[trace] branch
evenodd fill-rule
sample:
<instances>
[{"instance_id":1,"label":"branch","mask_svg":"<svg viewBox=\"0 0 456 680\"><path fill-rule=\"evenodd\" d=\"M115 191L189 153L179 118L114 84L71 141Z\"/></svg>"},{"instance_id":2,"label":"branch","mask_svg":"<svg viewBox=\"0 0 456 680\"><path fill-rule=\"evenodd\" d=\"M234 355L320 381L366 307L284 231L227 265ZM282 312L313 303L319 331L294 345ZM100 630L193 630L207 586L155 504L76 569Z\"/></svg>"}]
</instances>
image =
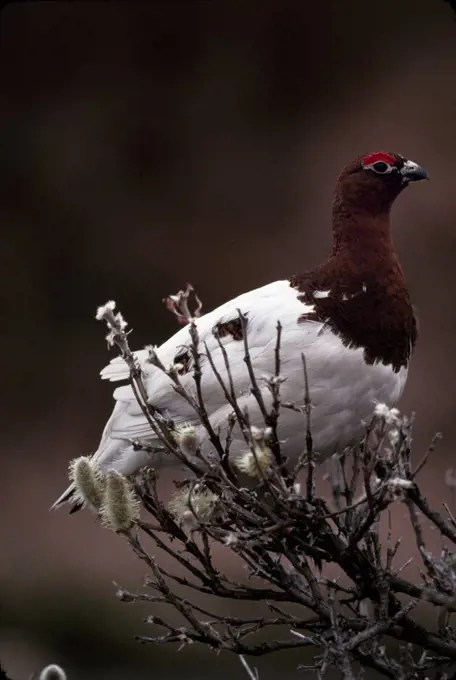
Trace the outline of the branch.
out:
<instances>
[{"instance_id":1,"label":"branch","mask_svg":"<svg viewBox=\"0 0 456 680\"><path fill-rule=\"evenodd\" d=\"M154 454L156 438L164 450L176 457L188 471L188 478L175 483L178 489L169 503L157 487L158 471L143 471L134 481L135 492L149 521L137 518L128 530L119 531L148 570L144 592L117 591L121 601L166 605L178 615L183 625L176 625L174 616L150 614L147 621L159 628L158 634L137 637L143 643L184 645L198 643L213 649L237 654L250 680L258 680L258 675L245 658L295 648L314 647L313 665L308 667L321 679L330 668L337 668L344 679L355 679L354 661L388 678L423 678L430 670L445 673L456 661L456 635L448 620L456 608L455 557L447 547L437 556L427 549L420 513L445 538L456 544L456 522L447 505L445 516L430 506L419 486L418 477L432 455L439 437L435 437L423 458L414 466L411 451L412 420L383 404L377 404L360 443L331 458L327 478L331 490L327 498L317 494L312 431L312 407L307 362L302 354L303 404L281 402L282 324L277 323L272 376L257 376L250 352L248 318L238 310L242 333L244 362L264 428L255 428L237 398L228 354L216 328L217 360L197 331L201 300L192 314L188 300L194 289L190 285L165 301L180 323L188 323L195 392L189 392L176 369L164 367L155 350L150 350L148 362L171 378L173 389L193 408L200 433L212 451L202 451L190 431L194 448L189 456L175 428L148 401L141 367L129 347L124 319L109 302L96 315L109 325L108 343L118 347L129 368L133 392L151 428L151 436L132 444ZM421 559L420 581L413 584L401 576L405 566L396 563L400 540L394 540L390 508L400 502L408 509L410 525ZM302 440L305 445L290 472L281 453L278 429L284 408L302 415ZM229 409L225 442L214 428L203 391L203 370L211 372ZM240 583L212 560L216 544L232 551L242 562L247 579ZM249 602L268 607L269 614L248 615L220 613L216 601ZM432 632L416 622L412 615L419 601L426 601L435 611L435 625ZM232 461L230 448L235 426L241 431L249 459ZM166 553L174 566L165 569L144 547L144 537ZM383 547L378 527L386 511L389 530ZM399 642L400 654L388 655L385 645L388 640ZM255 636L275 627L278 639L258 640ZM323 575L328 564L339 573L337 579L329 581ZM303 494L296 477L305 468L306 474ZM251 475L248 488L238 470Z\"/></svg>"}]
</instances>

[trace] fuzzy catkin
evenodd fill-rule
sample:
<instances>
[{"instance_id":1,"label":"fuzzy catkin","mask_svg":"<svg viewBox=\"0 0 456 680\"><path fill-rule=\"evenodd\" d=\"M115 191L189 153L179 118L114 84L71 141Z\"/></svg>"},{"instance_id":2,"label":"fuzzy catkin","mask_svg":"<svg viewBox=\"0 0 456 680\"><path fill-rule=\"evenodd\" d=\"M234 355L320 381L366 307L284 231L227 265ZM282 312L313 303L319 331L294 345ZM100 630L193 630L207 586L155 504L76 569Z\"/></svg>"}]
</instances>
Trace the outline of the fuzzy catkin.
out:
<instances>
[{"instance_id":1,"label":"fuzzy catkin","mask_svg":"<svg viewBox=\"0 0 456 680\"><path fill-rule=\"evenodd\" d=\"M114 470L110 470L106 476L106 488L101 513L102 519L105 526L114 530L128 530L139 517L140 504L131 485L128 481L125 476Z\"/></svg>"},{"instance_id":2,"label":"fuzzy catkin","mask_svg":"<svg viewBox=\"0 0 456 680\"><path fill-rule=\"evenodd\" d=\"M66 680L67 676L65 672L61 667L56 664L51 664L42 669L39 676L39 680Z\"/></svg>"},{"instance_id":3,"label":"fuzzy catkin","mask_svg":"<svg viewBox=\"0 0 456 680\"><path fill-rule=\"evenodd\" d=\"M88 456L82 456L71 461L69 476L75 487L76 500L93 509L99 510L103 501L103 483L100 471L95 467Z\"/></svg>"}]
</instances>

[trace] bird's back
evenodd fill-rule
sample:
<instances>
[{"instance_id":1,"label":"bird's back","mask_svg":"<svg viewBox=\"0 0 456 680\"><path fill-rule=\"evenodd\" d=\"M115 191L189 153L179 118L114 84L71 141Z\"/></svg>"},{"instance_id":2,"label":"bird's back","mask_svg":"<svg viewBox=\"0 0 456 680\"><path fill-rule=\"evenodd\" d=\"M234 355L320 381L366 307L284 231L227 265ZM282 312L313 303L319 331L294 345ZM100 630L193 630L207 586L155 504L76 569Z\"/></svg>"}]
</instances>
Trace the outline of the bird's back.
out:
<instances>
[{"instance_id":1,"label":"bird's back","mask_svg":"<svg viewBox=\"0 0 456 680\"><path fill-rule=\"evenodd\" d=\"M304 381L302 353L306 359L309 381L315 447L325 455L346 444L360 431L362 419L368 417L376 400L395 403L402 392L407 372L405 368L398 372L378 362L370 365L365 360L363 349L348 347L326 324L311 320L302 320L303 313L311 311L312 306L301 301L297 290L287 280L275 282L240 296L196 320L198 333L203 399L213 425L225 432L232 408L228 403L208 359L208 352L222 378L228 383L228 376L221 345L225 350L239 406L248 410L252 423L258 426L264 425L255 397L251 394L251 383L245 360L246 344L265 404L270 406L271 398L266 379L274 374L277 322L282 323L280 373L284 380L281 391L283 401L300 406L304 404ZM113 465L113 439L121 449L132 439L151 440L151 430L128 384L116 389L114 394L117 404L96 456L101 466L108 461ZM177 425L185 423L199 424L195 412L185 399L176 394L170 376L146 361L148 352L138 354L144 371L149 403ZM189 327L185 326L156 350L158 358L166 368L177 365L180 382L192 396L196 396ZM285 408L281 414L279 431L286 452L299 454L303 445L305 432L303 416L295 411ZM102 373L102 377L113 380L128 377L128 372L123 361L116 358ZM241 433L235 431L232 452L237 453L245 445ZM130 446L122 458L133 464L134 456ZM239 312L246 316L245 328L240 321Z\"/></svg>"}]
</instances>

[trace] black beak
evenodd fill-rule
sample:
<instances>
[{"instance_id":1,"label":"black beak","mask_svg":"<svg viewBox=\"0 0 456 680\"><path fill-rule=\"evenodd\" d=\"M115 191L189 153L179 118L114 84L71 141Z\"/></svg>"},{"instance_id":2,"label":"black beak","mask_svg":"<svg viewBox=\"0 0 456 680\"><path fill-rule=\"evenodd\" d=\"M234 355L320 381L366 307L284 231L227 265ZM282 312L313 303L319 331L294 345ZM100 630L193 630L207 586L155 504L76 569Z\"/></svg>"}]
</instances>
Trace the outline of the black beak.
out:
<instances>
[{"instance_id":1,"label":"black beak","mask_svg":"<svg viewBox=\"0 0 456 680\"><path fill-rule=\"evenodd\" d=\"M430 178L427 172L423 167L412 161L406 160L403 166L400 171L403 178L403 182L407 183L411 181L417 181Z\"/></svg>"}]
</instances>

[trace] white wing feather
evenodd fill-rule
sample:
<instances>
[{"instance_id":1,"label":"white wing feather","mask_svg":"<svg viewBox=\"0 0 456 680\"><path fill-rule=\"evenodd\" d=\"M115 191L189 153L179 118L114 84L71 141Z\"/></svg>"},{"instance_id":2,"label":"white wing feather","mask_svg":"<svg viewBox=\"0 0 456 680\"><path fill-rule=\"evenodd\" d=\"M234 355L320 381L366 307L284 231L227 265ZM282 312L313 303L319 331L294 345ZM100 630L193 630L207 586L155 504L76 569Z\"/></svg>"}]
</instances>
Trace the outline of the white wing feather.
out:
<instances>
[{"instance_id":1,"label":"white wing feather","mask_svg":"<svg viewBox=\"0 0 456 680\"><path fill-rule=\"evenodd\" d=\"M391 367L380 364L369 365L365 363L363 348L347 348L332 331L319 322L302 320L302 315L313 309L298 299L299 293L286 280L275 282L239 296L196 320L201 347L202 388L205 405L213 425L223 433L231 410L205 355L205 343L220 374L226 379L226 370L221 350L213 333L215 325L238 319L239 309L247 318L247 338L251 360L266 404L270 404L270 394L265 382L260 378L273 374L277 321L282 323L281 360L281 375L286 379L281 388L281 400L303 404L304 388L301 354L306 356L312 405L312 431L315 449L325 456L346 445L362 430L362 421L370 416L376 401L383 401L390 405L395 403L403 390L407 373L406 368L394 373ZM113 468L130 475L147 463L147 453L132 450L131 439L153 440L153 434L128 384L113 391L116 405L103 433L99 447L94 456L101 468ZM168 376L147 362L147 350L135 352L144 372L149 402L177 424L184 422L198 423L195 413L184 399L177 395ZM247 407L252 424L263 425L257 404L250 390L250 381L244 358L244 343L228 334L221 339L227 354L236 393L241 408ZM280 417L279 430L285 455L298 456L304 445L304 423L302 415L284 408ZM156 350L159 358L166 368L190 345L189 327L185 326ZM128 368L122 358L115 358L101 372L102 378L112 381L126 380L129 376ZM195 385L191 371L181 376L181 383L194 395ZM242 435L236 431L231 451L235 456L244 446Z\"/></svg>"},{"instance_id":2,"label":"white wing feather","mask_svg":"<svg viewBox=\"0 0 456 680\"><path fill-rule=\"evenodd\" d=\"M320 323L309 321L299 322L300 317L311 308L298 299L299 293L286 281L278 281L237 297L196 320L201 345L203 374L202 385L204 400L214 426L223 428L231 410L203 352L205 343L220 374L227 378L222 352L212 332L215 325L238 319L238 309L247 316L247 335L250 354L257 378L273 373L277 320L282 322L282 360L281 373L287 379L282 388L283 400L303 403L303 383L301 352L306 355L310 382L316 443L325 448L335 440L334 433L338 430L341 440L352 438L355 424L368 417L370 411L358 413L356 409L372 409L375 400L396 401L402 390L405 380L405 370L395 374L390 368L381 364L369 366L365 363L362 349L349 349L329 330ZM150 403L176 422L198 422L195 414L187 402L175 393L170 379L162 371L146 363L147 351L136 352L145 373L145 381ZM110 422L109 437L122 440L151 437L150 429L144 416L135 399L130 385L115 389L114 398L123 404L122 408L116 407ZM244 360L244 343L227 335L221 339L227 354L236 392L242 404L248 407L254 421L259 415L255 399L250 393L250 380ZM190 344L189 327L185 326L157 349L158 358L168 367ZM117 380L128 378L128 370L123 359L115 359L102 372L102 377ZM286 411L282 416L282 425L290 444L295 430L302 430L302 421L296 413ZM191 370L181 377L181 382L191 393L196 394ZM265 400L269 402L269 392L264 381L260 381ZM290 420L296 425L290 429Z\"/></svg>"}]
</instances>

